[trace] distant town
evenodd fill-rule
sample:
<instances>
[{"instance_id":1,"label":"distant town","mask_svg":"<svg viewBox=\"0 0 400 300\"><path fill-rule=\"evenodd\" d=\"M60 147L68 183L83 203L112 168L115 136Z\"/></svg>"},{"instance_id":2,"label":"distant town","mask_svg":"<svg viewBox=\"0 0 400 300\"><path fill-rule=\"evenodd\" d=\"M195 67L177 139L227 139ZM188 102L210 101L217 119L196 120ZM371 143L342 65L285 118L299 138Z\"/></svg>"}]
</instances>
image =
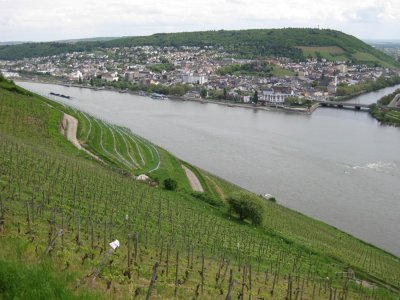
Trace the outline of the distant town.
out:
<instances>
[{"instance_id":1,"label":"distant town","mask_svg":"<svg viewBox=\"0 0 400 300\"><path fill-rule=\"evenodd\" d=\"M398 77L400 72L378 66L357 65L346 61L329 61L321 57L310 57L301 63L284 57L270 58L240 59L227 52L221 47L217 49L211 46L199 47L168 47L140 46L136 47L118 47L87 52L77 52L37 58L29 58L13 61L0 61L0 70L8 78L36 80L41 79L55 80L60 83L69 84L77 84L94 87L110 87L121 91L156 92L162 94L176 95L194 99L211 99L244 103L255 102L268 105L294 105L301 106L314 100L322 101L349 94L347 90L352 86Z\"/></svg>"}]
</instances>

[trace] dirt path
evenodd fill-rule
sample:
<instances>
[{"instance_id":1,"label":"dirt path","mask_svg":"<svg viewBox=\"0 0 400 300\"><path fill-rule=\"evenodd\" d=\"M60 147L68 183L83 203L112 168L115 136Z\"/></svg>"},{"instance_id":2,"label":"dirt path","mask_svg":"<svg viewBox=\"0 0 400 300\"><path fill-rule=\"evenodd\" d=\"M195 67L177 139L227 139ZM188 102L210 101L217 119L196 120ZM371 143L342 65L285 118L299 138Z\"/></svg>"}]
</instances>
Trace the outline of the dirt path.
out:
<instances>
[{"instance_id":1,"label":"dirt path","mask_svg":"<svg viewBox=\"0 0 400 300\"><path fill-rule=\"evenodd\" d=\"M204 191L199 180L195 174L188 168L186 166L182 165L182 167L184 170L189 181L191 187L193 191L198 192L204 192Z\"/></svg>"},{"instance_id":2,"label":"dirt path","mask_svg":"<svg viewBox=\"0 0 400 300\"><path fill-rule=\"evenodd\" d=\"M221 188L213 179L206 175L206 178L215 186L216 190L219 195L221 199L221 200L225 201L226 199L225 195L222 189Z\"/></svg>"},{"instance_id":3,"label":"dirt path","mask_svg":"<svg viewBox=\"0 0 400 300\"><path fill-rule=\"evenodd\" d=\"M60 130L63 135L77 148L80 150L82 150L95 159L103 163L105 163L104 161L100 159L100 158L83 147L82 146L79 142L77 138L78 119L77 121L77 119L65 113L64 113L61 125L61 129Z\"/></svg>"}]
</instances>

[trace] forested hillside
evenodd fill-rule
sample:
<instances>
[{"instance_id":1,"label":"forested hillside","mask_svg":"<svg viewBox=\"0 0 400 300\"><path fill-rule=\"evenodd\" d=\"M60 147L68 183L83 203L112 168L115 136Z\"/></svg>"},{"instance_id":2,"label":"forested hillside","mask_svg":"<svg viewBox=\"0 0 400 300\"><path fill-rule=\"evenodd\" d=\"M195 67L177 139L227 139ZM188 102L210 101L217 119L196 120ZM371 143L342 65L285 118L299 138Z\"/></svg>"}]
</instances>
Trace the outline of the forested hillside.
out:
<instances>
[{"instance_id":1,"label":"forested hillside","mask_svg":"<svg viewBox=\"0 0 400 300\"><path fill-rule=\"evenodd\" d=\"M12 60L27 57L33 57L53 55L75 51L89 51L99 48L104 48L128 46L142 46L146 45L159 46L196 46L201 47L210 46L219 48L221 47L226 51L241 57L256 57L263 56L286 57L298 60L302 60L308 57L321 57L330 60L350 60L357 63L364 63L380 65L390 67L399 67L400 63L391 57L352 36L333 30L289 28L285 29L262 29L240 30L229 30L154 34L149 36L126 37L105 41L82 41L74 43L31 43L15 45L0 46L0 59L7 59Z\"/></svg>"}]
</instances>

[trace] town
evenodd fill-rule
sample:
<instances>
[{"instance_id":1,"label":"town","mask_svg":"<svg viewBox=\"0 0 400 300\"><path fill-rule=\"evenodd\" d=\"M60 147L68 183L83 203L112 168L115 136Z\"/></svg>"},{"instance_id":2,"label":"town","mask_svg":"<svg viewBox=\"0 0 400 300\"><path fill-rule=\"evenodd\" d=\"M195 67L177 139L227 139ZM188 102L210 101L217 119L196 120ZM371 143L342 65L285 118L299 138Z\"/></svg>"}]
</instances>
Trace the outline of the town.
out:
<instances>
[{"instance_id":1,"label":"town","mask_svg":"<svg viewBox=\"0 0 400 300\"><path fill-rule=\"evenodd\" d=\"M208 99L244 103L255 102L260 105L309 107L312 100L322 101L348 95L349 87L357 86L366 83L388 80L399 75L398 71L378 66L357 65L345 60L341 61L329 61L325 58L311 55L304 61L294 61L286 57L244 59L225 51L223 47L215 48L211 46L197 47L180 46L176 47L136 46L138 47L117 47L87 52L76 52L58 55L9 61L0 60L0 70L7 78L35 80L42 79L65 84L78 84L95 88L107 87L122 91L153 92L178 96L182 96L186 99Z\"/></svg>"}]
</instances>

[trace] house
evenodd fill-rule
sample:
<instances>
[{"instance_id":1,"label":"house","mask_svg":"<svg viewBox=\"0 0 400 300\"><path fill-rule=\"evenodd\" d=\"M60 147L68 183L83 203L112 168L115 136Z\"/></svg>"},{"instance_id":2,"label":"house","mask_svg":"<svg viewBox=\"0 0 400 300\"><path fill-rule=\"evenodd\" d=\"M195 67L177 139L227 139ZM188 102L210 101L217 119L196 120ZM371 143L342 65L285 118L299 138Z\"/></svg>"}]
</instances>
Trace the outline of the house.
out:
<instances>
[{"instance_id":1,"label":"house","mask_svg":"<svg viewBox=\"0 0 400 300\"><path fill-rule=\"evenodd\" d=\"M207 76L206 76L202 74L193 73L189 73L187 74L183 74L182 77L182 82L190 84L198 84L202 85L206 83L208 80Z\"/></svg>"},{"instance_id":2,"label":"house","mask_svg":"<svg viewBox=\"0 0 400 300\"><path fill-rule=\"evenodd\" d=\"M291 96L292 97L294 96L294 92L287 89L287 87L283 88L274 87L274 88L266 90L263 91L261 96L259 98L259 102L263 102L269 104L280 105L284 104L286 98Z\"/></svg>"},{"instance_id":3,"label":"house","mask_svg":"<svg viewBox=\"0 0 400 300\"><path fill-rule=\"evenodd\" d=\"M109 82L118 81L118 76L115 71L114 73L107 73L103 74L101 78L106 81Z\"/></svg>"},{"instance_id":4,"label":"house","mask_svg":"<svg viewBox=\"0 0 400 300\"><path fill-rule=\"evenodd\" d=\"M247 95L243 95L245 96L241 96L241 100L245 103L250 103L251 101L251 96Z\"/></svg>"}]
</instances>

